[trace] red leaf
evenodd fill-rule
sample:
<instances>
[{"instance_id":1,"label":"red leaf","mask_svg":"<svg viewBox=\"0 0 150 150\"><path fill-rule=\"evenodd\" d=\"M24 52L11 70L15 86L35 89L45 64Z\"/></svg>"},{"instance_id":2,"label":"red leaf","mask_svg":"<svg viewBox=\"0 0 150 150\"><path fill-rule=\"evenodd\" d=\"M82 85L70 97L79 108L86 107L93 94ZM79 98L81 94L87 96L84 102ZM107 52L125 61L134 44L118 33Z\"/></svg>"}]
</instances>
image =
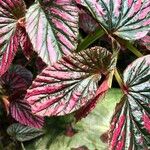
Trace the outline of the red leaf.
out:
<instances>
[{"instance_id":1,"label":"red leaf","mask_svg":"<svg viewBox=\"0 0 150 150\"><path fill-rule=\"evenodd\" d=\"M20 45L22 49L23 53L27 59L30 59L31 55L32 57L33 52L33 48L29 38L24 28L20 28L19 37L20 35Z\"/></svg>"},{"instance_id":2,"label":"red leaf","mask_svg":"<svg viewBox=\"0 0 150 150\"><path fill-rule=\"evenodd\" d=\"M10 65L15 55L18 48L19 43L18 36L18 25L19 27L18 20L23 17L24 17L25 13L25 6L23 1L21 0L1 0L0 3L0 76L1 76L6 72Z\"/></svg>"},{"instance_id":3,"label":"red leaf","mask_svg":"<svg viewBox=\"0 0 150 150\"><path fill-rule=\"evenodd\" d=\"M25 94L24 92L22 93L20 92L10 97L10 111L13 118L23 124L26 125L37 128L41 128L44 124L44 118L42 117L37 116L33 114L32 114L30 105L24 100L24 96Z\"/></svg>"},{"instance_id":4,"label":"red leaf","mask_svg":"<svg viewBox=\"0 0 150 150\"><path fill-rule=\"evenodd\" d=\"M31 87L27 92L26 97L31 106L32 112L42 116L63 115L70 113L82 107L88 103L95 95L98 88L98 81L101 80L101 75L107 76L109 73L109 71L113 69L115 65L115 62L110 52L103 48L99 47L93 47L95 48L88 49L77 54L73 53L72 55L63 57L63 58L52 66L49 66L41 72L34 81Z\"/></svg>"}]
</instances>

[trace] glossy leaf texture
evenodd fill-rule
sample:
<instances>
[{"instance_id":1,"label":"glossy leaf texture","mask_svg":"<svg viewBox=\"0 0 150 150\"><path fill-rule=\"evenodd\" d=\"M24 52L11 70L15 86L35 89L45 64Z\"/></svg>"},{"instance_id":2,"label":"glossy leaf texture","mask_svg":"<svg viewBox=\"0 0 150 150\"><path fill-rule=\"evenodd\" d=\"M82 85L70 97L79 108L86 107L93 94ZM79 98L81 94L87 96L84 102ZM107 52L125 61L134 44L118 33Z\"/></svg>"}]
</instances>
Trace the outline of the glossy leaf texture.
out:
<instances>
[{"instance_id":1,"label":"glossy leaf texture","mask_svg":"<svg viewBox=\"0 0 150 150\"><path fill-rule=\"evenodd\" d=\"M129 40L134 40L139 39L145 36L148 32L150 28L150 1L148 0L91 0L76 0L76 2L86 7L102 26L110 33L110 32L124 39Z\"/></svg>"},{"instance_id":2,"label":"glossy leaf texture","mask_svg":"<svg viewBox=\"0 0 150 150\"><path fill-rule=\"evenodd\" d=\"M19 124L20 123L17 123L10 125L7 130L7 133L14 139L21 142L28 141L33 139L44 134L44 131L40 129L33 128Z\"/></svg>"},{"instance_id":3,"label":"glossy leaf texture","mask_svg":"<svg viewBox=\"0 0 150 150\"><path fill-rule=\"evenodd\" d=\"M117 105L115 113L111 122L110 139L110 146L112 150L121 150L125 149L140 150L146 150L150 149L150 55L148 55L138 59L128 66L124 73L124 80L125 94L122 99L120 103Z\"/></svg>"},{"instance_id":4,"label":"glossy leaf texture","mask_svg":"<svg viewBox=\"0 0 150 150\"><path fill-rule=\"evenodd\" d=\"M107 77L109 73L115 66L115 61L112 57L111 53L105 49L101 47L93 47L93 48L85 50L79 53L74 53L68 56L65 56L59 61L52 66L50 66L43 70L41 74L37 76L29 90L27 91L26 100L30 103L31 107L33 113L43 116L64 115L72 112L79 109L90 101L96 94L98 87L98 81L102 79L102 76Z\"/></svg>"},{"instance_id":5,"label":"glossy leaf texture","mask_svg":"<svg viewBox=\"0 0 150 150\"><path fill-rule=\"evenodd\" d=\"M26 16L26 29L33 45L34 49L46 64L52 64L62 57L63 54L69 54L76 49L78 32L78 10L76 6L72 0L59 1L59 0L54 1L50 0L42 0L44 1L39 0L34 3L29 9Z\"/></svg>"},{"instance_id":6,"label":"glossy leaf texture","mask_svg":"<svg viewBox=\"0 0 150 150\"><path fill-rule=\"evenodd\" d=\"M19 23L19 19L25 16L25 5L23 1L21 0L1 0L0 3L0 76L1 76L6 72L10 65L15 55L18 48L19 42L18 35Z\"/></svg>"}]
</instances>

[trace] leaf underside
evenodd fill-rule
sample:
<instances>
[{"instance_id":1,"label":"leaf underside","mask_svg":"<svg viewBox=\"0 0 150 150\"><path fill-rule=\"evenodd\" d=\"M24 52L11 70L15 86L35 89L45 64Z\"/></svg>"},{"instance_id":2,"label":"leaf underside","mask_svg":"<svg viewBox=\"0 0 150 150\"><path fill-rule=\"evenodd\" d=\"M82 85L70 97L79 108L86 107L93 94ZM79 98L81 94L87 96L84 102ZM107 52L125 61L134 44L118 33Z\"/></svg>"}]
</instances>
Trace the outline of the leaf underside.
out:
<instances>
[{"instance_id":1,"label":"leaf underside","mask_svg":"<svg viewBox=\"0 0 150 150\"><path fill-rule=\"evenodd\" d=\"M145 36L148 32L150 28L150 1L148 0L96 0L98 1L94 0L93 1L89 0L76 0L76 2L86 7L92 14L102 26L110 32L110 31L114 34L124 39L129 40L134 40L139 39Z\"/></svg>"},{"instance_id":2,"label":"leaf underside","mask_svg":"<svg viewBox=\"0 0 150 150\"><path fill-rule=\"evenodd\" d=\"M29 90L27 91L26 100L30 103L31 107L33 113L43 116L64 115L72 112L79 109L92 99L96 94L98 87L98 81L101 80L101 76L103 75L106 77L109 73L109 71L115 66L114 59L112 59L112 54L105 49L100 47L93 47L95 48L88 49L76 54L77 53L71 54L73 55L63 57L63 58L52 66L50 66L43 70L41 74L37 76Z\"/></svg>"},{"instance_id":3,"label":"leaf underside","mask_svg":"<svg viewBox=\"0 0 150 150\"><path fill-rule=\"evenodd\" d=\"M15 140L22 142L31 140L35 138L44 134L43 130L38 129L29 127L27 126L22 125L18 123L16 123L11 125L10 125L7 130L7 133L14 139L15 137Z\"/></svg>"},{"instance_id":4,"label":"leaf underside","mask_svg":"<svg viewBox=\"0 0 150 150\"><path fill-rule=\"evenodd\" d=\"M142 150L146 150L150 149L150 95L150 55L148 55L138 59L128 66L124 73L124 77L125 93L126 93L123 97L120 103L117 105L115 114L114 115L111 123L110 138L110 145L112 150L120 150L124 149L125 146L127 148L125 149Z\"/></svg>"},{"instance_id":5,"label":"leaf underside","mask_svg":"<svg viewBox=\"0 0 150 150\"><path fill-rule=\"evenodd\" d=\"M36 1L29 9L26 15L26 29L33 45L34 49L46 64L52 64L62 57L63 54L69 54L76 49L77 40L78 32L78 11L76 6L73 2L72 0L58 1L46 0L42 0L44 1Z\"/></svg>"},{"instance_id":6,"label":"leaf underside","mask_svg":"<svg viewBox=\"0 0 150 150\"><path fill-rule=\"evenodd\" d=\"M18 34L18 20L24 16L25 14L25 5L23 1L21 0L1 0L0 3L0 76L1 76L6 72L10 65L15 55L18 48L19 43Z\"/></svg>"}]
</instances>

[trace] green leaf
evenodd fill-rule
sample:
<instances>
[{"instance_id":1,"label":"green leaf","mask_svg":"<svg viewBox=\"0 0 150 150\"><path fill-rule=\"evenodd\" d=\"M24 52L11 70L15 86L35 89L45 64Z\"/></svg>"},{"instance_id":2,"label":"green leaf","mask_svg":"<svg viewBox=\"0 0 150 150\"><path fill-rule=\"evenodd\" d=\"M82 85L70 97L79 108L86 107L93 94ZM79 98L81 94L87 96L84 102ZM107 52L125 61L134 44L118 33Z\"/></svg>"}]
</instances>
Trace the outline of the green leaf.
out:
<instances>
[{"instance_id":1,"label":"green leaf","mask_svg":"<svg viewBox=\"0 0 150 150\"><path fill-rule=\"evenodd\" d=\"M18 141L25 142L23 141L28 141L44 134L44 131L40 129L34 128L27 126L22 125L18 123L17 123L10 125L7 130L7 133L14 139Z\"/></svg>"},{"instance_id":2,"label":"green leaf","mask_svg":"<svg viewBox=\"0 0 150 150\"><path fill-rule=\"evenodd\" d=\"M37 140L35 140L32 142L28 143L27 142L25 146L27 150L31 150L35 149L40 150L69 150L83 146L87 147L90 150L106 150L108 149L108 145L100 140L100 138L103 134L104 133L108 131L111 118L113 112L117 102L118 102L121 97L121 91L117 89L111 89L106 96L101 102L97 104L96 108L85 118L73 126L74 130L78 133L74 134L74 136L70 137L64 135L66 131L65 132L65 128L71 121L70 117L65 116L65 117L50 118L49 123L47 123L47 130L46 134Z\"/></svg>"}]
</instances>

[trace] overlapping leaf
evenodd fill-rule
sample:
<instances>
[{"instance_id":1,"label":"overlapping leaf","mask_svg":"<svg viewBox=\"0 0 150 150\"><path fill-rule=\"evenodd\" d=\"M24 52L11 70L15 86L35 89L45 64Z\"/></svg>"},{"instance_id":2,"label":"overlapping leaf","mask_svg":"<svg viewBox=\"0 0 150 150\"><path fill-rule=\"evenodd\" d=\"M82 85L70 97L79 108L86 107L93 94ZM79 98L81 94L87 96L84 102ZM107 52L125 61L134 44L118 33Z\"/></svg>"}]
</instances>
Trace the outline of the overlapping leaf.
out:
<instances>
[{"instance_id":1,"label":"overlapping leaf","mask_svg":"<svg viewBox=\"0 0 150 150\"><path fill-rule=\"evenodd\" d=\"M32 73L25 68L19 65L13 65L15 66L11 66L9 70L0 78L0 85L4 88L2 89L6 92L1 94L8 95L8 99L7 100L9 103L9 105L7 106L10 111L11 114L14 119L25 125L27 125L38 128L42 127L44 123L44 118L42 117L36 116L32 114L30 105L24 100L24 97L26 93L26 91L31 84L32 82Z\"/></svg>"},{"instance_id":2,"label":"overlapping leaf","mask_svg":"<svg viewBox=\"0 0 150 150\"><path fill-rule=\"evenodd\" d=\"M13 118L21 123L25 125L27 125L31 127L40 128L43 126L44 122L44 118L42 117L37 116L33 114L32 114L30 105L24 100L24 98L25 92L21 93L21 90L20 92L11 96L9 100L10 100L10 112Z\"/></svg>"},{"instance_id":3,"label":"overlapping leaf","mask_svg":"<svg viewBox=\"0 0 150 150\"><path fill-rule=\"evenodd\" d=\"M20 123L16 123L11 125L10 125L7 130L7 132L12 138L21 142L28 141L44 134L44 131L39 129L33 128L19 124Z\"/></svg>"},{"instance_id":4,"label":"overlapping leaf","mask_svg":"<svg viewBox=\"0 0 150 150\"><path fill-rule=\"evenodd\" d=\"M77 2L78 3L86 7L99 22L104 28L116 35L124 39L130 40L134 40L139 39L145 36L148 32L150 28L150 1L148 0L91 0L76 0Z\"/></svg>"},{"instance_id":5,"label":"overlapping leaf","mask_svg":"<svg viewBox=\"0 0 150 150\"><path fill-rule=\"evenodd\" d=\"M124 78L125 94L122 99L122 101L118 104L116 108L116 112L113 117L111 124L110 137L110 145L112 150L123 150L124 148L128 149L139 150L146 150L150 149L150 55L148 55L138 59L134 62L125 70L124 74Z\"/></svg>"},{"instance_id":6,"label":"overlapping leaf","mask_svg":"<svg viewBox=\"0 0 150 150\"><path fill-rule=\"evenodd\" d=\"M19 32L20 44L22 51L24 55L27 59L30 59L31 55L32 57L33 52L33 48L30 40L25 30L25 28L20 28Z\"/></svg>"},{"instance_id":7,"label":"overlapping leaf","mask_svg":"<svg viewBox=\"0 0 150 150\"><path fill-rule=\"evenodd\" d=\"M94 32L99 25L96 21L96 20L93 19L92 16L90 16L87 12L82 9L80 9L79 14L79 24L80 28L82 28L85 33L89 33Z\"/></svg>"},{"instance_id":8,"label":"overlapping leaf","mask_svg":"<svg viewBox=\"0 0 150 150\"><path fill-rule=\"evenodd\" d=\"M27 13L26 18L27 24L26 29L28 33L32 43L35 50L46 64L52 64L55 62L60 58L61 58L62 54L70 54L71 52L72 51L76 49L76 45L78 32L78 12L77 8L73 2L72 0L58 1L46 0L40 1L40 0L35 2L35 4L30 7Z\"/></svg>"},{"instance_id":9,"label":"overlapping leaf","mask_svg":"<svg viewBox=\"0 0 150 150\"><path fill-rule=\"evenodd\" d=\"M96 47L89 49L85 50L77 54L75 53L69 56L66 56L52 66L50 66L43 70L41 74L37 76L33 83L31 87L27 92L26 99L30 103L33 113L43 116L60 115L64 115L72 112L79 109L90 101L93 97L97 95L96 93L98 88L98 82L102 76L107 77L110 70L114 67L115 63L114 59L112 57L111 53L105 49L100 47Z\"/></svg>"},{"instance_id":10,"label":"overlapping leaf","mask_svg":"<svg viewBox=\"0 0 150 150\"><path fill-rule=\"evenodd\" d=\"M147 35L138 41L139 43L147 48L147 50L150 50L150 31Z\"/></svg>"},{"instance_id":11,"label":"overlapping leaf","mask_svg":"<svg viewBox=\"0 0 150 150\"><path fill-rule=\"evenodd\" d=\"M39 150L72 150L73 148L77 148L82 146L86 146L89 150L108 150L108 145L107 143L103 143L100 138L103 133L107 132L109 128L111 118L115 108L117 102L119 102L119 101L122 96L121 90L117 89L110 89L102 101L98 103L93 111L85 118L73 125L73 130L77 131L76 132L73 137L70 138L63 134L66 130L66 126L74 120L69 118L71 117L69 116L57 117L50 117L47 122L48 122L46 126L47 128L45 135L35 140L25 143L25 148L28 150L36 149Z\"/></svg>"},{"instance_id":12,"label":"overlapping leaf","mask_svg":"<svg viewBox=\"0 0 150 150\"><path fill-rule=\"evenodd\" d=\"M18 24L18 20L23 17L24 17L25 13L25 6L23 1L21 0L1 0L0 3L0 76L4 74L6 72L10 65L13 59L18 48L19 43L18 36L18 27L17 29Z\"/></svg>"},{"instance_id":13,"label":"overlapping leaf","mask_svg":"<svg viewBox=\"0 0 150 150\"><path fill-rule=\"evenodd\" d=\"M31 85L32 79L32 73L25 68L19 65L13 65L15 66L11 66L9 70L0 78L0 85L4 88L6 92L9 96L15 94L13 93L17 92L21 90L22 91L26 91L26 89Z\"/></svg>"}]
</instances>

